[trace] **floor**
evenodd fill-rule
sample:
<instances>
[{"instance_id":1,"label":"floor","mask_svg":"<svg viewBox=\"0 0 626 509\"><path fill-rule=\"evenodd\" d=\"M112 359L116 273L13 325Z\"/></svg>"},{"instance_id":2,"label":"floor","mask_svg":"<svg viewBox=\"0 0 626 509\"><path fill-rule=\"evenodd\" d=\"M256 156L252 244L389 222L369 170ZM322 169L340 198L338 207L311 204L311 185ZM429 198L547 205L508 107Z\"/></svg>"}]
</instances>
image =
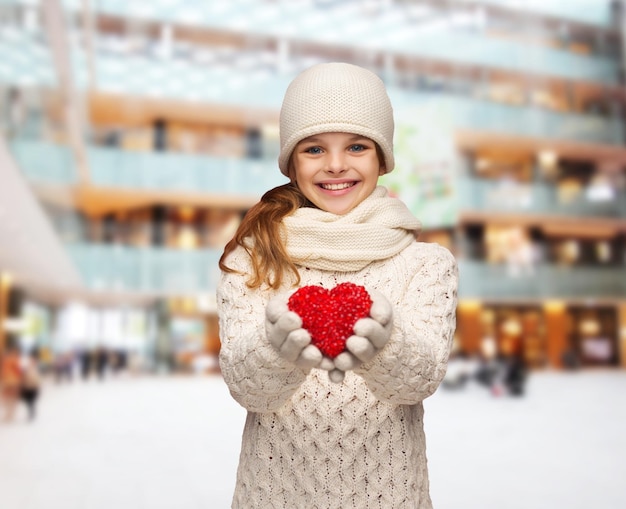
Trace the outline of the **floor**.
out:
<instances>
[{"instance_id":1,"label":"floor","mask_svg":"<svg viewBox=\"0 0 626 509\"><path fill-rule=\"evenodd\" d=\"M24 408L11 423L0 422L0 509L229 509L245 412L230 397L220 375L178 377L121 377L60 384L46 383L35 422L28 422ZM533 373L524 397L494 397L482 387L474 384L460 391L440 390L425 403L431 494L436 509L624 509L626 502L626 370L570 373Z\"/></svg>"}]
</instances>

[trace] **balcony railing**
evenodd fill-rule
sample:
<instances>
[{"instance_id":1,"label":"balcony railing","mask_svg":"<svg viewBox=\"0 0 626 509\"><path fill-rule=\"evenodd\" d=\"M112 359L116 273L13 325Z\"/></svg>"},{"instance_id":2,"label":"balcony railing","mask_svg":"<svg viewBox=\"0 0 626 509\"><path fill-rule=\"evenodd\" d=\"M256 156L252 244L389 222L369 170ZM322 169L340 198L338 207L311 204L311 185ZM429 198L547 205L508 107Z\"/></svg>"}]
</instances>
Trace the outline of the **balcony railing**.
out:
<instances>
[{"instance_id":1,"label":"balcony railing","mask_svg":"<svg viewBox=\"0 0 626 509\"><path fill-rule=\"evenodd\" d=\"M626 295L626 278L624 278L625 267L607 267L563 266L540 264L528 269L512 265L495 265L477 261L460 260L459 265L459 294L460 298L477 299L554 299L562 298L581 299L622 298Z\"/></svg>"},{"instance_id":2,"label":"balcony railing","mask_svg":"<svg viewBox=\"0 0 626 509\"><path fill-rule=\"evenodd\" d=\"M519 0L480 0L485 4L490 4L496 7L510 7L521 12L527 11L550 16L558 17L577 22L607 27L611 26L612 23L610 6L611 0L580 0L564 2L561 0L527 0L522 2ZM459 4L467 3L472 4L475 0L453 0Z\"/></svg>"},{"instance_id":3,"label":"balcony railing","mask_svg":"<svg viewBox=\"0 0 626 509\"><path fill-rule=\"evenodd\" d=\"M73 244L67 246L68 251L82 276L86 286L92 290L105 291L136 292L163 295L173 295L185 293L214 292L218 282L219 274L218 262L222 250L212 249L180 250L161 248L95 244Z\"/></svg>"},{"instance_id":4,"label":"balcony railing","mask_svg":"<svg viewBox=\"0 0 626 509\"><path fill-rule=\"evenodd\" d=\"M469 210L473 211L529 213L552 215L562 215L574 217L626 218L626 193L610 188L603 189L594 194L593 188L582 189L578 195L565 198L560 196L556 186L543 183L526 184L504 180L499 181L466 177L461 177L455 182L459 210Z\"/></svg>"},{"instance_id":5,"label":"balcony railing","mask_svg":"<svg viewBox=\"0 0 626 509\"><path fill-rule=\"evenodd\" d=\"M482 130L515 135L554 139L582 141L590 143L623 144L625 140L624 122L618 117L611 118L598 115L569 112L563 113L527 106L506 105L484 100L467 97L438 94L416 94L412 101L438 101L449 111L454 126L478 131ZM405 104L409 105L408 97Z\"/></svg>"},{"instance_id":6,"label":"balcony railing","mask_svg":"<svg viewBox=\"0 0 626 509\"><path fill-rule=\"evenodd\" d=\"M120 0L100 0L99 5L102 11L126 16L168 21L191 22L203 24L215 19L223 23L228 22L232 28L239 28L246 25L241 19L236 24L236 15L240 17L257 7L255 0L239 0L231 2L229 7L223 5L194 10L187 1L158 0L152 2L149 8L140 4L136 5ZM481 0L483 4L499 7L510 7L515 10L565 18L569 20L609 27L611 22L610 0L570 0L566 2L562 0ZM290 14L289 1L283 0L274 10L272 4L263 5L268 13L261 17L251 16L251 20L258 20L259 25L271 18L272 11L285 11ZM78 9L81 5L78 0L62 0L67 8ZM297 7L297 12L310 15L314 9L310 4ZM475 4L476 0L453 0L458 4ZM19 4L19 0L3 0L9 4ZM331 6L325 5L326 10ZM309 9L308 13L302 9Z\"/></svg>"},{"instance_id":7,"label":"balcony railing","mask_svg":"<svg viewBox=\"0 0 626 509\"><path fill-rule=\"evenodd\" d=\"M484 26L469 19L460 25L451 23L446 13L436 13L416 19L407 11L405 6L392 4L376 13L376 23L372 23L372 15L356 3L341 5L327 5L322 9L310 2L296 5L279 1L277 5L246 0L191 6L186 2L158 1L152 2L149 9L142 5L122 0L103 0L97 4L98 13L161 22L188 24L214 30L241 32L254 36L271 37L287 41L292 38L298 41L357 48L361 51L370 49L377 52L396 52L418 58L433 58L473 65L483 65L506 69L561 77L617 84L619 61L595 55L591 57L562 50L485 37ZM535 1L521 8L567 19L576 19L608 26L611 19L610 7L607 1L570 1L563 5L558 5L558 0L549 0L542 2ZM124 62L118 62L119 73L118 80L136 81L138 73L123 72ZM236 54L230 56L235 67L250 65L244 54L240 60ZM350 30L332 24L337 17L351 20ZM65 1L68 8L79 9L79 4L75 1ZM186 87L193 82L185 79Z\"/></svg>"},{"instance_id":8,"label":"balcony railing","mask_svg":"<svg viewBox=\"0 0 626 509\"><path fill-rule=\"evenodd\" d=\"M182 191L224 195L258 197L267 190L288 181L278 172L275 161L249 159L223 158L162 152L132 152L114 148L92 147L88 150L92 184L99 187L126 188L136 190ZM525 184L503 180L499 181L458 176L454 183L459 210L531 213L588 217L626 218L626 194L622 191L607 189L595 195L591 189L582 190L576 197L560 198L557 187L539 182ZM59 185L71 185L76 182L74 165L69 149L65 146L30 140L14 140L11 145L14 156L25 174L31 181Z\"/></svg>"},{"instance_id":9,"label":"balcony railing","mask_svg":"<svg viewBox=\"0 0 626 509\"><path fill-rule=\"evenodd\" d=\"M559 49L487 37L480 27L459 28L445 25L446 15L440 15L436 19L444 25L430 30L427 22L412 20L400 7L384 10L373 25L357 2L343 7L343 12L322 11L310 2L298 5L281 2L277 5L247 0L201 3L191 7L188 2L154 1L148 8L140 2L121 0L108 0L97 2L96 9L100 14L110 14L157 22L190 24L220 31L232 31L284 41L293 40L355 48L360 52L370 50L376 53L396 53L417 58L425 58L570 79L619 85L620 59L597 55L583 55ZM253 51L248 48L225 55L223 48L192 47L188 44L172 49L172 55L164 57L155 50L159 44L148 44L133 51L116 37L107 44L103 35L95 49L94 60L98 89L102 91L197 100L212 100L216 87L231 90L245 98L261 96L269 89L276 88L279 98L291 77L280 71L278 53ZM0 82L29 86L55 86L57 80L49 48L41 32L13 26L0 30ZM542 9L548 14L590 21L610 20L609 3L592 0L565 3L554 0L548 2L533 1L531 10ZM74 80L80 90L91 87L88 60L78 38L71 38ZM334 14L351 20L352 31L327 23ZM75 0L65 0L67 10L82 13L83 5ZM304 66L308 63L294 55L292 64Z\"/></svg>"},{"instance_id":10,"label":"balcony railing","mask_svg":"<svg viewBox=\"0 0 626 509\"><path fill-rule=\"evenodd\" d=\"M29 180L55 185L71 185L77 181L77 171L73 154L67 145L40 140L22 139L12 139L9 145L15 161Z\"/></svg>"},{"instance_id":11,"label":"balcony railing","mask_svg":"<svg viewBox=\"0 0 626 509\"><path fill-rule=\"evenodd\" d=\"M275 161L248 159L228 158L160 152L133 152L107 148L91 147L88 151L93 185L98 186L143 189L177 190L238 195L259 195L271 188L288 182L279 172Z\"/></svg>"}]
</instances>

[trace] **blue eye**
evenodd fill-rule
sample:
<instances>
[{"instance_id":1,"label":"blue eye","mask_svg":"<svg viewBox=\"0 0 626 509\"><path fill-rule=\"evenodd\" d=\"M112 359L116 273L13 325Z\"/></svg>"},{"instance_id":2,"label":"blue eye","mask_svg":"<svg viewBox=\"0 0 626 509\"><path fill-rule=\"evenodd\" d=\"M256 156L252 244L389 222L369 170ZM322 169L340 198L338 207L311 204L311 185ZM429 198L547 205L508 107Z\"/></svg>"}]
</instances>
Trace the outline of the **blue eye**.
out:
<instances>
[{"instance_id":1,"label":"blue eye","mask_svg":"<svg viewBox=\"0 0 626 509\"><path fill-rule=\"evenodd\" d=\"M365 150L366 148L364 145L360 144L355 144L350 146L350 150L352 151L359 152Z\"/></svg>"},{"instance_id":2,"label":"blue eye","mask_svg":"<svg viewBox=\"0 0 626 509\"><path fill-rule=\"evenodd\" d=\"M305 152L313 154L319 154L323 151L322 150L321 148L317 146L313 146L306 149L305 148Z\"/></svg>"}]
</instances>

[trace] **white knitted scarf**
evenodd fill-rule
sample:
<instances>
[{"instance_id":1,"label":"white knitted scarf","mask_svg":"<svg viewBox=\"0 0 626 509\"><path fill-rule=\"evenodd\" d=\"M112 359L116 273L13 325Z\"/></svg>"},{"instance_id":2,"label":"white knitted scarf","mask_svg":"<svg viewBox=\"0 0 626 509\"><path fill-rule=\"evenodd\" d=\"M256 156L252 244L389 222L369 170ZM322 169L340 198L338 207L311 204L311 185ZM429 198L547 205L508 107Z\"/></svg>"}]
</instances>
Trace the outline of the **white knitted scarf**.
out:
<instances>
[{"instance_id":1,"label":"white knitted scarf","mask_svg":"<svg viewBox=\"0 0 626 509\"><path fill-rule=\"evenodd\" d=\"M339 271L358 271L373 261L386 259L400 252L414 241L422 226L401 200L389 196L386 188L378 186L369 197L345 215L338 215L314 208L304 207L284 219L287 251L296 264L322 270Z\"/></svg>"}]
</instances>

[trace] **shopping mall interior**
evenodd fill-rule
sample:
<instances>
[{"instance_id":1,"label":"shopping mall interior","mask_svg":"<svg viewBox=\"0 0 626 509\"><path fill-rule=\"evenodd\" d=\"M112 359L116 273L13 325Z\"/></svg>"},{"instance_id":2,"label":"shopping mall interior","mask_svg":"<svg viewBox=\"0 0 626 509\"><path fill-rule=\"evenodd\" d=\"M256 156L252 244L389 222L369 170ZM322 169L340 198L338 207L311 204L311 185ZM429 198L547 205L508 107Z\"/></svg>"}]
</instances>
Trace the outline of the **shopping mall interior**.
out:
<instances>
[{"instance_id":1,"label":"shopping mall interior","mask_svg":"<svg viewBox=\"0 0 626 509\"><path fill-rule=\"evenodd\" d=\"M277 167L279 108L286 86L298 72L317 62L342 61L366 66L383 78L394 106L396 170L380 180L423 221L419 240L448 246L458 260L460 277L456 351L477 354L520 352L531 369L626 368L626 9L623 1L403 0L234 0L226 2L151 1L6 0L0 3L0 354L11 344L39 351L41 362L52 369L79 352L108 351L116 367L187 372L215 372L220 344L215 305L219 255L246 212L266 190L286 182Z\"/></svg>"}]
</instances>

